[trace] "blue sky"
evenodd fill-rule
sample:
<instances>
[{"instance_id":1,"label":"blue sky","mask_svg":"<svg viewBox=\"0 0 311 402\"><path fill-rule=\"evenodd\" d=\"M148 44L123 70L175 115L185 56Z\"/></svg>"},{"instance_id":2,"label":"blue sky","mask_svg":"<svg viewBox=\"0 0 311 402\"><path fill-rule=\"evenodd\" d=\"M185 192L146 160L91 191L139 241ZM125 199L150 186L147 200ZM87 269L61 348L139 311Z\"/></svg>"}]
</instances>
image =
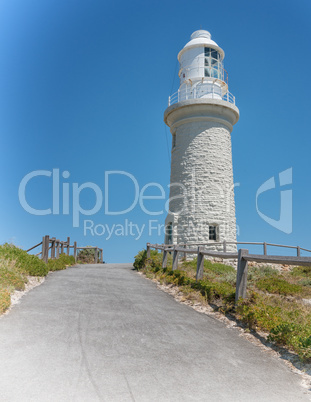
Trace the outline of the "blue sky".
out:
<instances>
[{"instance_id":1,"label":"blue sky","mask_svg":"<svg viewBox=\"0 0 311 402\"><path fill-rule=\"evenodd\" d=\"M225 51L225 67L229 75L229 89L236 97L236 103L240 110L240 119L232 134L234 181L241 184L236 189L236 212L240 241L263 241L297 245L311 249L310 234L311 221L310 122L311 89L309 71L311 63L309 20L311 16L310 0L253 2L247 1L158 1L50 0L2 0L0 4L0 122L1 153L0 243L10 241L26 249L39 241L46 234L65 240L68 235L80 245L97 245L104 248L104 259L109 262L128 262L148 242L163 242L163 236L147 230L151 218L163 224L166 215L147 216L138 205L130 212L122 215L107 215L103 207L94 216L80 216L80 227L73 227L72 206L68 215L61 213L42 216L31 215L21 207L18 196L19 185L25 175L36 170L69 172L69 178L60 177L61 197L63 182L69 186L71 201L74 184L95 183L105 193L105 171L124 171L136 178L140 191L148 182L160 183L168 194L171 134L162 121L168 96L179 88L175 57L194 31L201 28L211 31L212 37ZM293 231L287 234L268 224L256 212L256 192L262 183L291 167L293 174L293 185L288 187L293 193ZM109 177L109 208L113 211L126 209L134 202L134 185L129 177L121 174ZM26 193L27 202L35 209L52 208L52 177L40 176L29 182ZM104 226L124 225L125 220L145 229L138 240L136 235L115 233L107 240L107 235L85 234L83 223L92 219L100 234ZM262 213L277 220L280 212L280 187L261 195L258 205ZM91 189L81 192L81 207L92 208L96 199ZM151 211L163 210L165 199L144 202ZM161 194L153 187L148 194Z\"/></svg>"}]
</instances>

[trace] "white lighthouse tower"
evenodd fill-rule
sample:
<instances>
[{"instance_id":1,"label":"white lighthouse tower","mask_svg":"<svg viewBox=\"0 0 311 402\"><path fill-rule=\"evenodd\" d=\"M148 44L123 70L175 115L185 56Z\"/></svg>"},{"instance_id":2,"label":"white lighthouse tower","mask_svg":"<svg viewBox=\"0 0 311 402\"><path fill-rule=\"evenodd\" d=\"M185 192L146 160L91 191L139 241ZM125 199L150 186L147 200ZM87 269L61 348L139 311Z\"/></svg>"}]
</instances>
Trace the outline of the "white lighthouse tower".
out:
<instances>
[{"instance_id":1,"label":"white lighthouse tower","mask_svg":"<svg viewBox=\"0 0 311 402\"><path fill-rule=\"evenodd\" d=\"M169 105L164 114L164 121L170 128L172 136L171 170L169 210L165 223L166 227L165 243L216 243L224 241L236 241L236 227L231 142L231 133L233 126L239 119L239 111L235 104L235 98L228 90L227 74L223 66L224 52L211 38L211 34L204 30L198 30L191 35L191 39L178 54L180 85L179 90L169 98ZM237 247L227 245L228 251Z\"/></svg>"}]
</instances>

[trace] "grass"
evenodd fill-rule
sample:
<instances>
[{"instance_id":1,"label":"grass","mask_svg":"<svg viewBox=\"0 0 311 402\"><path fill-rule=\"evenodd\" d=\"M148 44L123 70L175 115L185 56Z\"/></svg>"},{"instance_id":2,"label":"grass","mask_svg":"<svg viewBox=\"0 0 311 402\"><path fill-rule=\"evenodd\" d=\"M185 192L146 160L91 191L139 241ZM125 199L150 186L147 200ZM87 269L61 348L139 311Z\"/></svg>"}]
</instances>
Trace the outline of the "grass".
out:
<instances>
[{"instance_id":1,"label":"grass","mask_svg":"<svg viewBox=\"0 0 311 402\"><path fill-rule=\"evenodd\" d=\"M0 314L1 314L7 310L10 306L11 302L10 292L6 289L1 289L0 287Z\"/></svg>"},{"instance_id":2,"label":"grass","mask_svg":"<svg viewBox=\"0 0 311 402\"><path fill-rule=\"evenodd\" d=\"M195 281L197 259L181 262L178 270L171 271L171 259L166 269L161 268L162 255L155 250L151 250L151 258L147 260L145 249L136 256L134 265L136 269L141 269L150 279L154 278L164 284L172 284L179 287L185 298L210 304L215 310L233 315L239 320L243 321L248 328L255 331L262 330L269 333L268 339L293 351L303 360L311 360L311 306L302 302L302 298L311 298L311 267L296 267L287 272L281 272L269 266L261 267L249 267L248 274L248 296L245 300L240 299L236 306L235 301L236 270L232 267L219 263L212 263L208 260L204 260L204 267L203 280Z\"/></svg>"},{"instance_id":3,"label":"grass","mask_svg":"<svg viewBox=\"0 0 311 402\"><path fill-rule=\"evenodd\" d=\"M22 272L32 276L44 276L48 273L48 269L45 263L37 257L33 255L30 255L25 251L11 244L5 244L0 247L0 260L4 260L9 262L13 262L16 269L20 272Z\"/></svg>"},{"instance_id":4,"label":"grass","mask_svg":"<svg viewBox=\"0 0 311 402\"><path fill-rule=\"evenodd\" d=\"M54 271L66 269L69 266L74 265L75 261L74 257L72 256L68 256L64 254L61 254L58 259L49 259L48 262L47 266L49 270L50 271Z\"/></svg>"},{"instance_id":5,"label":"grass","mask_svg":"<svg viewBox=\"0 0 311 402\"><path fill-rule=\"evenodd\" d=\"M289 283L289 282L282 278L274 277L276 278L264 278L257 281L256 285L259 290L262 290L272 294L289 295L293 296L295 295L302 294L303 290L303 286L296 284Z\"/></svg>"},{"instance_id":6,"label":"grass","mask_svg":"<svg viewBox=\"0 0 311 402\"><path fill-rule=\"evenodd\" d=\"M34 255L30 255L25 251L11 244L0 245L0 315L10 307L11 301L10 295L16 290L24 290L26 282L28 281L27 276L46 276L49 271L64 269L68 266L73 265L75 261L73 256L69 256L62 254L58 260L49 260L47 264Z\"/></svg>"},{"instance_id":7,"label":"grass","mask_svg":"<svg viewBox=\"0 0 311 402\"><path fill-rule=\"evenodd\" d=\"M249 298L239 302L237 309L237 317L241 319L248 324L249 328L254 329L258 328L269 332L268 339L280 345L285 346L298 354L302 360L311 359L311 308L302 304L297 300L293 300L289 301L284 298L264 294L252 293Z\"/></svg>"}]
</instances>

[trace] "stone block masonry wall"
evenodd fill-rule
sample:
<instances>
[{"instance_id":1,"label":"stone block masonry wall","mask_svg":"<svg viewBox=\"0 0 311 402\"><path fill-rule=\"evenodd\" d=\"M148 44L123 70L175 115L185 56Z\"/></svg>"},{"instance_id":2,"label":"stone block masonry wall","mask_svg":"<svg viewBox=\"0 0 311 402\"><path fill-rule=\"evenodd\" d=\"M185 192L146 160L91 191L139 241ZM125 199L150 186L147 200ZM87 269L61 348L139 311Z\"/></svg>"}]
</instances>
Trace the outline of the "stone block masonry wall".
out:
<instances>
[{"instance_id":1,"label":"stone block masonry wall","mask_svg":"<svg viewBox=\"0 0 311 402\"><path fill-rule=\"evenodd\" d=\"M231 135L232 126L228 121L228 115L223 118L217 109L213 109L214 113L210 114L210 110L201 109L195 116L192 109L190 119L188 107L177 111L171 122L171 132L176 136L174 141L175 145L172 150L171 171L170 206L170 211L173 218L168 220L174 221L173 243L203 243L209 241L209 225L217 226L217 241L236 241L236 228L233 173L232 164ZM227 251L236 251L236 245L228 245ZM218 251L222 251L221 245Z\"/></svg>"}]
</instances>

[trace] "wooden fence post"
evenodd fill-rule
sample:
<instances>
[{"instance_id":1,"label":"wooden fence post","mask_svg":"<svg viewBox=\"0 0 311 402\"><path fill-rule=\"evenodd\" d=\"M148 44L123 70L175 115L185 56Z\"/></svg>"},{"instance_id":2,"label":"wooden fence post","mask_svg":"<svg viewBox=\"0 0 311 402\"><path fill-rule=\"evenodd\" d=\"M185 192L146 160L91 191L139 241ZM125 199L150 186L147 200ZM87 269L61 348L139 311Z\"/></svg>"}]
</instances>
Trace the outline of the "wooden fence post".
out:
<instances>
[{"instance_id":1,"label":"wooden fence post","mask_svg":"<svg viewBox=\"0 0 311 402\"><path fill-rule=\"evenodd\" d=\"M75 263L77 260L77 243L75 240L74 245L74 253Z\"/></svg>"},{"instance_id":2,"label":"wooden fence post","mask_svg":"<svg viewBox=\"0 0 311 402\"><path fill-rule=\"evenodd\" d=\"M178 269L178 257L179 253L176 249L176 245L174 248L173 255L173 259L172 270L174 270Z\"/></svg>"},{"instance_id":3,"label":"wooden fence post","mask_svg":"<svg viewBox=\"0 0 311 402\"><path fill-rule=\"evenodd\" d=\"M49 237L47 234L45 237L45 260L46 264L48 262L49 252Z\"/></svg>"},{"instance_id":4,"label":"wooden fence post","mask_svg":"<svg viewBox=\"0 0 311 402\"><path fill-rule=\"evenodd\" d=\"M166 249L164 247L163 252L162 265L162 269L167 267L167 263L168 253Z\"/></svg>"},{"instance_id":5,"label":"wooden fence post","mask_svg":"<svg viewBox=\"0 0 311 402\"><path fill-rule=\"evenodd\" d=\"M59 257L60 240L56 240L56 259L60 258Z\"/></svg>"},{"instance_id":6,"label":"wooden fence post","mask_svg":"<svg viewBox=\"0 0 311 402\"><path fill-rule=\"evenodd\" d=\"M204 254L201 253L202 247L198 247L197 262L197 268L196 277L196 281L203 279L204 265Z\"/></svg>"},{"instance_id":7,"label":"wooden fence post","mask_svg":"<svg viewBox=\"0 0 311 402\"><path fill-rule=\"evenodd\" d=\"M51 255L51 259L55 259L55 242L56 238L54 237L50 240L52 240Z\"/></svg>"},{"instance_id":8,"label":"wooden fence post","mask_svg":"<svg viewBox=\"0 0 311 402\"><path fill-rule=\"evenodd\" d=\"M70 237L67 237L67 255L69 255L70 251Z\"/></svg>"},{"instance_id":9,"label":"wooden fence post","mask_svg":"<svg viewBox=\"0 0 311 402\"><path fill-rule=\"evenodd\" d=\"M237 303L240 297L244 299L246 297L247 281L248 263L244 258L243 260L243 256L248 255L248 250L246 249L240 249L238 252L238 263L237 272L236 289L235 302Z\"/></svg>"},{"instance_id":10,"label":"wooden fence post","mask_svg":"<svg viewBox=\"0 0 311 402\"><path fill-rule=\"evenodd\" d=\"M49 255L50 239L49 235L47 235L45 236L46 240L46 264L48 261Z\"/></svg>"},{"instance_id":11,"label":"wooden fence post","mask_svg":"<svg viewBox=\"0 0 311 402\"><path fill-rule=\"evenodd\" d=\"M45 237L47 236L43 236L42 241L42 251L41 258L44 262L45 258Z\"/></svg>"},{"instance_id":12,"label":"wooden fence post","mask_svg":"<svg viewBox=\"0 0 311 402\"><path fill-rule=\"evenodd\" d=\"M297 246L297 257L300 257L301 251L300 253L300 248L301 247Z\"/></svg>"},{"instance_id":13,"label":"wooden fence post","mask_svg":"<svg viewBox=\"0 0 311 402\"><path fill-rule=\"evenodd\" d=\"M186 259L187 253L184 253L184 257L183 257L186 262ZM185 250L187 247L187 246L185 243L184 246Z\"/></svg>"},{"instance_id":14,"label":"wooden fence post","mask_svg":"<svg viewBox=\"0 0 311 402\"><path fill-rule=\"evenodd\" d=\"M264 255L267 255L267 243L265 242L264 241L263 246Z\"/></svg>"},{"instance_id":15,"label":"wooden fence post","mask_svg":"<svg viewBox=\"0 0 311 402\"><path fill-rule=\"evenodd\" d=\"M147 259L150 259L150 243L147 243Z\"/></svg>"},{"instance_id":16,"label":"wooden fence post","mask_svg":"<svg viewBox=\"0 0 311 402\"><path fill-rule=\"evenodd\" d=\"M50 243L50 236L46 235L48 236L44 236L46 237L46 261L47 263L49 259Z\"/></svg>"},{"instance_id":17,"label":"wooden fence post","mask_svg":"<svg viewBox=\"0 0 311 402\"><path fill-rule=\"evenodd\" d=\"M95 264L99 263L98 262L98 249L96 246L95 251Z\"/></svg>"},{"instance_id":18,"label":"wooden fence post","mask_svg":"<svg viewBox=\"0 0 311 402\"><path fill-rule=\"evenodd\" d=\"M64 252L64 243L62 240L61 245L60 255L61 254L65 253Z\"/></svg>"},{"instance_id":19,"label":"wooden fence post","mask_svg":"<svg viewBox=\"0 0 311 402\"><path fill-rule=\"evenodd\" d=\"M49 244L49 236L47 235L43 237L42 242L42 260L46 263L48 262Z\"/></svg>"}]
</instances>

